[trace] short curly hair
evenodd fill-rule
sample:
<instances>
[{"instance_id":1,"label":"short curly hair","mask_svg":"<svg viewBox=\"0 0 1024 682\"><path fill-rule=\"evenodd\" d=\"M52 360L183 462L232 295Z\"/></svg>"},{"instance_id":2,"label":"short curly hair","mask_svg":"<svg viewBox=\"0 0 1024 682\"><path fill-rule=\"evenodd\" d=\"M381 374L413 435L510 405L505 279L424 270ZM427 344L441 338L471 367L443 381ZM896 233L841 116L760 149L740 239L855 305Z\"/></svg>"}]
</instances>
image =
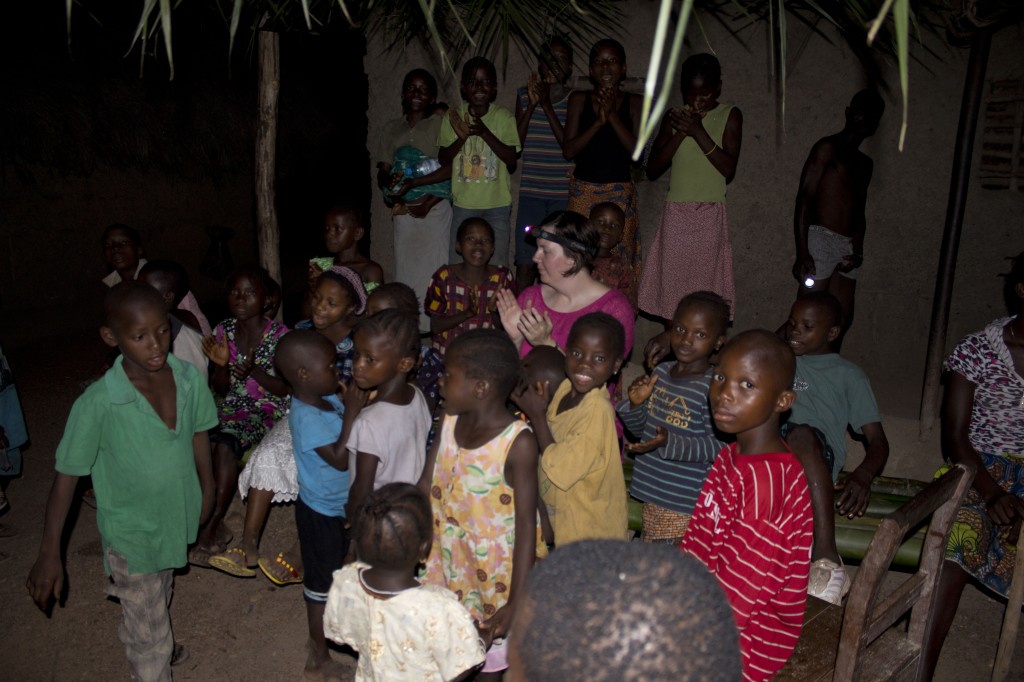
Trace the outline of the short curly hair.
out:
<instances>
[{"instance_id":1,"label":"short curly hair","mask_svg":"<svg viewBox=\"0 0 1024 682\"><path fill-rule=\"evenodd\" d=\"M738 633L730 605L717 580L698 559L671 546L608 540L587 540L563 546L533 568L528 578L525 600L521 602L510 632L510 665L520 668L523 678L535 682L561 682L565 680L588 680L592 682L665 681L733 682L742 678Z\"/></svg>"}]
</instances>

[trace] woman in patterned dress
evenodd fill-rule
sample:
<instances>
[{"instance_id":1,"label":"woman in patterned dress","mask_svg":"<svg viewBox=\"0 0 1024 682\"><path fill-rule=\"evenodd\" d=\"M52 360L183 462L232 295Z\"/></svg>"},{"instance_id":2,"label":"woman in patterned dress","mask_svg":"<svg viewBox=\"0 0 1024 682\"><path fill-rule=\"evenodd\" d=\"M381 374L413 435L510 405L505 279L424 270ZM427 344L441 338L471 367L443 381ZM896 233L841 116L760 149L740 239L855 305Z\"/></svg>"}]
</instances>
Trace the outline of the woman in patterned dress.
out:
<instances>
[{"instance_id":1,"label":"woman in patterned dress","mask_svg":"<svg viewBox=\"0 0 1024 682\"><path fill-rule=\"evenodd\" d=\"M1024 252L1016 257L1005 284L1005 294L1012 317L994 320L983 331L967 335L945 361L948 376L942 411L942 443L947 459L953 463L971 461L978 467L974 482L959 510L949 537L944 568L939 584L938 608L922 654L925 662L924 679L930 679L965 585L971 577L1003 597L1007 596L1016 558L1018 530L1024 517L1024 313Z\"/></svg>"}]
</instances>

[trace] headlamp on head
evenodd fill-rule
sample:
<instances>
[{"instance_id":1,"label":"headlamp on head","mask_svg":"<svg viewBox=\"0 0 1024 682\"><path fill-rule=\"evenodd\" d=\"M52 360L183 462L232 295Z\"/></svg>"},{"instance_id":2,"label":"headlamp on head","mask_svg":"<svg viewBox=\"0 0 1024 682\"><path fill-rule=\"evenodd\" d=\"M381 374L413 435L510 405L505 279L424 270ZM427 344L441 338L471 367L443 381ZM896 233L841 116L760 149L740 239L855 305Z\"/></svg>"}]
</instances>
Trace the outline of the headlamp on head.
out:
<instances>
[{"instance_id":1,"label":"headlamp on head","mask_svg":"<svg viewBox=\"0 0 1024 682\"><path fill-rule=\"evenodd\" d=\"M599 249L598 245L589 246L577 240L552 232L545 230L542 226L532 225L526 225L523 229L529 238L534 239L542 239L556 243L573 251L589 255L591 257L596 257Z\"/></svg>"}]
</instances>

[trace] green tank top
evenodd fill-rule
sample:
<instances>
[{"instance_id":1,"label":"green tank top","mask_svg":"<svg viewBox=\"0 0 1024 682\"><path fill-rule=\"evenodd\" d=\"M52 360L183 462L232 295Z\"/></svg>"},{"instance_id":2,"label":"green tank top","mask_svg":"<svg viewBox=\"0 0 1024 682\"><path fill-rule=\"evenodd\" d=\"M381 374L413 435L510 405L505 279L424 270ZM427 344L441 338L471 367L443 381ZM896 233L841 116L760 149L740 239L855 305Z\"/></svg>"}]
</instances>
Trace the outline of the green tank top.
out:
<instances>
[{"instance_id":1,"label":"green tank top","mask_svg":"<svg viewBox=\"0 0 1024 682\"><path fill-rule=\"evenodd\" d=\"M674 202L693 202L724 203L726 195L726 180L706 157L692 137L686 137L679 146L672 159L672 170L667 200ZM733 105L720 103L716 107L707 113L703 120L703 126L715 143L721 148L725 126Z\"/></svg>"}]
</instances>

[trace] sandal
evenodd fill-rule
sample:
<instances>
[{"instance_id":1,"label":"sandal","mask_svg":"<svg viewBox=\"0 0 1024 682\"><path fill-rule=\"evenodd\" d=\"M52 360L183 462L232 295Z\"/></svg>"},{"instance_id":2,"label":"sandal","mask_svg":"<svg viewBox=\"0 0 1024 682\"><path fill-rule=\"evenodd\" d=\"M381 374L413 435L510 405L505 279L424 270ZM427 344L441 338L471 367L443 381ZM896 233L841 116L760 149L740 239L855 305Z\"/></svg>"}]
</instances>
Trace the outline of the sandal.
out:
<instances>
[{"instance_id":1,"label":"sandal","mask_svg":"<svg viewBox=\"0 0 1024 682\"><path fill-rule=\"evenodd\" d=\"M298 584L303 582L304 578L284 557L284 552L280 552L272 563L269 559L261 558L258 561L259 568L270 581L279 586L285 586L291 584ZM283 580L275 575L273 572L274 564L282 566L287 570L291 577Z\"/></svg>"},{"instance_id":2,"label":"sandal","mask_svg":"<svg viewBox=\"0 0 1024 682\"><path fill-rule=\"evenodd\" d=\"M214 555L209 558L208 562L211 567L240 578L252 578L256 576L256 571L248 567L247 558L247 553L240 547L233 547L225 552Z\"/></svg>"}]
</instances>

